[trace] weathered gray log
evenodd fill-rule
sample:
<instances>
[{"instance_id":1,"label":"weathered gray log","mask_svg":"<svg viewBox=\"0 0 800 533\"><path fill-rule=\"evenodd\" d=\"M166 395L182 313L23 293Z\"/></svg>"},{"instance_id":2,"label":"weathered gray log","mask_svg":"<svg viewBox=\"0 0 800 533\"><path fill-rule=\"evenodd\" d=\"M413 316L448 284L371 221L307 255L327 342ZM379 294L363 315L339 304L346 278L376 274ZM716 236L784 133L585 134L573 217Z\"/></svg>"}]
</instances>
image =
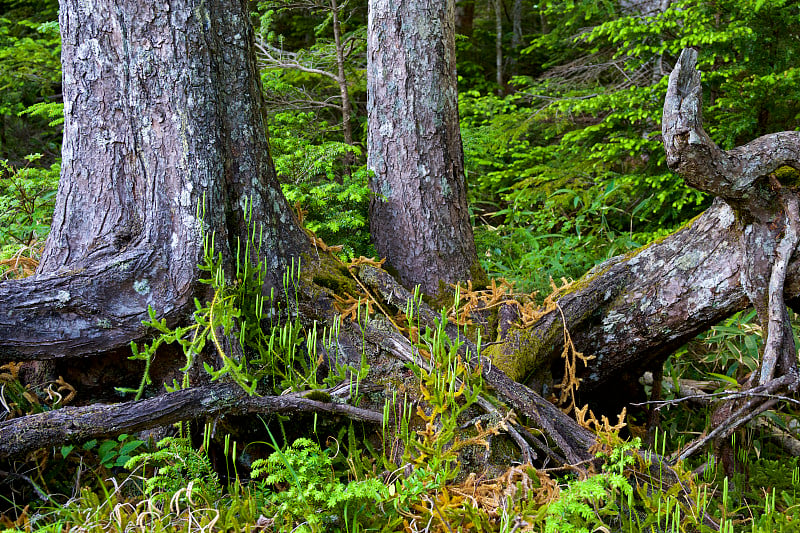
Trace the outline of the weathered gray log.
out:
<instances>
[{"instance_id":1,"label":"weathered gray log","mask_svg":"<svg viewBox=\"0 0 800 533\"><path fill-rule=\"evenodd\" d=\"M570 292L558 300L559 309L553 310L528 329L512 329L503 343L489 346L485 353L514 379L521 379L532 373L546 374L561 355L564 344L564 320L577 350L595 357L580 374L582 390L590 391L614 380L623 374L663 359L687 341L717 322L746 307L749 303L739 281L742 256L734 213L724 202L717 203L677 232L632 254L613 258L597 266L575 283ZM546 377L540 377L538 382L547 382Z\"/></svg>"},{"instance_id":2,"label":"weathered gray log","mask_svg":"<svg viewBox=\"0 0 800 533\"><path fill-rule=\"evenodd\" d=\"M109 405L97 404L85 407L68 407L14 419L0 423L0 459L19 456L36 449L71 443L79 443L95 438L108 437L199 418L253 413L266 414L274 413L287 414L312 412L345 417L354 420L376 424L382 424L383 414L349 405L316 401L297 395L271 396L249 396L235 383L215 383L215 384L168 393L149 399Z\"/></svg>"},{"instance_id":3,"label":"weathered gray log","mask_svg":"<svg viewBox=\"0 0 800 533\"><path fill-rule=\"evenodd\" d=\"M782 329L775 350L786 368L796 359L786 317L768 319L786 311L775 296L770 306L768 286L778 284L789 303L800 296L800 263L796 257L787 263L792 247L792 222L785 214L796 199L796 191L769 179L770 174L784 166L800 168L800 132L784 132L763 136L746 145L727 151L720 150L702 129L700 74L696 69L696 51L685 50L672 74L664 107L663 126L667 163L691 185L719 197L712 207L677 232L632 254L616 257L592 269L558 303L560 309L552 311L527 330L513 330L504 343L489 347L491 357L515 379L538 373L538 383L547 382L546 374L560 355L564 344L564 322L578 351L595 357L580 373L581 389L588 392L616 382L620 375L641 370L658 363L678 347L712 325L753 303L763 324ZM782 257L775 271L779 276L773 280L773 267L776 257Z\"/></svg>"}]
</instances>

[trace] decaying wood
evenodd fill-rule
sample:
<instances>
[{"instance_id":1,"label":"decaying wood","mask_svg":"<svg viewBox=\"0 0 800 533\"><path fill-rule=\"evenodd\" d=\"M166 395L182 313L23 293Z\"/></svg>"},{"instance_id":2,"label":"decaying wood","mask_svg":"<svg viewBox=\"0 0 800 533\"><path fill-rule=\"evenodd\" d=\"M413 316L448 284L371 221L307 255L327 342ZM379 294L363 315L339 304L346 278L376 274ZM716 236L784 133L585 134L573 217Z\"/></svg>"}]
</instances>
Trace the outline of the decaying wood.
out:
<instances>
[{"instance_id":1,"label":"decaying wood","mask_svg":"<svg viewBox=\"0 0 800 533\"><path fill-rule=\"evenodd\" d=\"M377 424L382 424L383 415L369 410L337 403L315 401L295 394L278 396L249 396L235 383L217 383L168 393L153 398L110 405L97 404L85 407L68 407L19 418L0 423L0 459L22 455L32 450L70 443L77 443L100 437L109 437L198 418L248 414L287 414L312 412L345 417L353 420Z\"/></svg>"},{"instance_id":2,"label":"decaying wood","mask_svg":"<svg viewBox=\"0 0 800 533\"><path fill-rule=\"evenodd\" d=\"M529 328L512 330L503 343L490 347L491 355L500 364L512 357L513 377L520 379L527 375L548 372L563 351L563 327L568 329L577 350L596 357L579 374L581 391L589 395L605 388L619 391L619 377L631 372L635 377L650 366L657 365L679 346L723 319L751 304L756 308L765 331L772 329L762 383L766 382L776 366L783 372L795 373L796 356L782 298L794 306L800 293L800 262L792 252L796 246L796 190L771 182L769 176L783 165L797 168L800 160L800 132L785 132L768 135L728 152L719 149L702 129L700 75L695 68L696 52L684 51L671 77L664 110L664 139L669 165L691 185L718 196L712 207L675 233L632 254L617 257L599 265L576 282L554 309Z\"/></svg>"},{"instance_id":3,"label":"decaying wood","mask_svg":"<svg viewBox=\"0 0 800 533\"><path fill-rule=\"evenodd\" d=\"M569 331L576 350L595 357L587 367L579 369L580 389L588 395L606 386L620 394L619 379L629 372L637 378L651 365L657 365L676 349L708 328L747 306L749 301L740 284L742 253L734 211L722 201L717 203L677 232L632 254L613 258L599 265L572 285L568 293L558 300L558 308L550 311L529 328L510 330L503 343L490 346L487 354L508 373L508 366L516 367L509 374L516 379L547 372L558 364L564 345L564 326ZM511 364L503 364L511 357Z\"/></svg>"},{"instance_id":4,"label":"decaying wood","mask_svg":"<svg viewBox=\"0 0 800 533\"><path fill-rule=\"evenodd\" d=\"M784 165L800 170L800 132L785 132L762 136L746 145L725 152L716 146L702 127L702 91L699 72L696 68L697 51L685 48L671 74L664 109L662 128L668 165L694 187L709 192L726 201L733 207L741 234L740 241L744 261L740 276L741 285L758 314L759 320L766 335L760 370L745 383L744 400L732 399L721 406L715 415L716 427L681 451L679 459L686 458L714 439L718 446L728 446L723 441L737 428L779 403L778 394L785 391L796 392L800 383L797 367L797 353L784 297L789 263L800 239L797 190L781 184L774 173Z\"/></svg>"},{"instance_id":5,"label":"decaying wood","mask_svg":"<svg viewBox=\"0 0 800 533\"><path fill-rule=\"evenodd\" d=\"M754 186L758 180L762 181L781 166L789 166L800 169L800 132L788 131L763 136L747 144L728 151L721 150L710 138L702 126L702 99L701 74L695 67L697 63L697 52L692 49L684 49L670 77L662 121L662 130L668 166L683 177L689 185L696 188L733 202L739 201L756 202Z\"/></svg>"},{"instance_id":6,"label":"decaying wood","mask_svg":"<svg viewBox=\"0 0 800 533\"><path fill-rule=\"evenodd\" d=\"M491 392L501 401L517 413L529 419L532 424L541 429L546 436L553 440L555 447L563 453L566 461L573 464L589 459L588 450L595 442L594 434L579 425L557 407L526 386L511 379L487 357L472 357L468 361L474 369L480 366L483 377ZM441 316L397 282L386 272L366 264L359 268L358 277L387 302L400 309L412 308L421 325L433 328ZM424 364L411 342L401 334L367 326L366 338L386 349L401 360ZM478 347L462 334L454 324L448 323L445 327L445 331L452 341L462 342L467 354L478 354ZM557 462L564 462L562 458L554 454L553 450L537 439L528 439L531 443ZM518 442L524 455L526 450L524 445Z\"/></svg>"}]
</instances>

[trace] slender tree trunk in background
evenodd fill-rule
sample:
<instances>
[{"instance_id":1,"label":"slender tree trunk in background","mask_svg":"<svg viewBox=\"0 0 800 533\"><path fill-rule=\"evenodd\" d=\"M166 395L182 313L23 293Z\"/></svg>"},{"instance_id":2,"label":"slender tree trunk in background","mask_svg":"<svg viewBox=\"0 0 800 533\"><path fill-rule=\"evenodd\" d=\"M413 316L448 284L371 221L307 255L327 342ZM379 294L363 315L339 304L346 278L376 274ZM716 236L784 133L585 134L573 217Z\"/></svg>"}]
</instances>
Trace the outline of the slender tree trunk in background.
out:
<instances>
[{"instance_id":1,"label":"slender tree trunk in background","mask_svg":"<svg viewBox=\"0 0 800 533\"><path fill-rule=\"evenodd\" d=\"M504 94L503 71L503 59L502 40L503 36L502 13L502 0L494 0L495 27L496 37L496 82L498 86L498 94Z\"/></svg>"},{"instance_id":2,"label":"slender tree trunk in background","mask_svg":"<svg viewBox=\"0 0 800 533\"><path fill-rule=\"evenodd\" d=\"M519 54L519 50L522 45L522 17L523 15L522 0L514 0L512 12L512 38L511 42L512 54L511 75L515 77L518 73L517 68L517 58Z\"/></svg>"},{"instance_id":3,"label":"slender tree trunk in background","mask_svg":"<svg viewBox=\"0 0 800 533\"><path fill-rule=\"evenodd\" d=\"M52 228L35 277L0 283L0 359L4 361L85 355L108 352L144 337L148 305L172 324L186 319L194 309L194 296L202 296L197 267L203 256L203 229L214 232L216 248L228 266L236 250L237 238L247 235L246 213L252 210L255 223L263 225L263 250L273 274L267 285L278 286L285 263L308 247L307 237L298 225L279 188L268 149L260 83L254 59L253 37L247 0L175 0L164 4L129 0L96 0L90 8L78 0L62 0L60 8L65 114L62 172Z\"/></svg>"},{"instance_id":4,"label":"slender tree trunk in background","mask_svg":"<svg viewBox=\"0 0 800 533\"><path fill-rule=\"evenodd\" d=\"M342 116L343 136L346 144L353 146L354 144L352 129L352 109L350 101L348 86L345 70L346 56L341 34L341 27L339 15L340 8L337 3L337 0L331 0L331 7L332 25L336 52L337 72L337 80L340 90L340 95L342 102ZM349 173L353 162L353 153L348 153L345 157L345 162L346 172Z\"/></svg>"},{"instance_id":5,"label":"slender tree trunk in background","mask_svg":"<svg viewBox=\"0 0 800 533\"><path fill-rule=\"evenodd\" d=\"M522 5L522 0L514 0L512 15L512 49L516 49L520 47L522 43L522 16L523 12Z\"/></svg>"},{"instance_id":6,"label":"slender tree trunk in background","mask_svg":"<svg viewBox=\"0 0 800 533\"><path fill-rule=\"evenodd\" d=\"M379 253L384 256L406 286L421 285L423 291L431 295L440 294L443 284L471 278L479 271L467 205L461 138L459 129L454 37L454 0L411 0L399 3L389 0L370 0L368 30L368 167L375 173L370 185L375 195L370 211L372 236Z\"/></svg>"},{"instance_id":7,"label":"slender tree trunk in background","mask_svg":"<svg viewBox=\"0 0 800 533\"><path fill-rule=\"evenodd\" d=\"M455 17L455 30L456 34L472 37L474 26L475 0L456 0Z\"/></svg>"}]
</instances>

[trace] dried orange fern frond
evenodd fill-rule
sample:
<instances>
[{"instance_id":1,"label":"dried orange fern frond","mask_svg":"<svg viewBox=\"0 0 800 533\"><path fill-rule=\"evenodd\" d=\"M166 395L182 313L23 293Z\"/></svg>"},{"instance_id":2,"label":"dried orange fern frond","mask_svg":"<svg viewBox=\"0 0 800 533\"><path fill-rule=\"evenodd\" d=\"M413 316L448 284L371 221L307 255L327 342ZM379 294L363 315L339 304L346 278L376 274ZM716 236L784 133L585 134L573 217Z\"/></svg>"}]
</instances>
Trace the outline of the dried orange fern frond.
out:
<instances>
[{"instance_id":1,"label":"dried orange fern frond","mask_svg":"<svg viewBox=\"0 0 800 533\"><path fill-rule=\"evenodd\" d=\"M41 246L37 243L20 248L12 257L6 259L0 260L0 272L2 272L0 279L19 279L33 275L39 263L38 257L41 253Z\"/></svg>"},{"instance_id":2,"label":"dried orange fern frond","mask_svg":"<svg viewBox=\"0 0 800 533\"><path fill-rule=\"evenodd\" d=\"M381 269L387 258L383 258L379 260L375 258L368 258L364 256L359 257L354 259L347 263L346 262L347 269L351 268L366 265Z\"/></svg>"},{"instance_id":3,"label":"dried orange fern frond","mask_svg":"<svg viewBox=\"0 0 800 533\"><path fill-rule=\"evenodd\" d=\"M553 303L561 314L564 339L564 344L561 356L564 361L564 375L560 384L554 386L554 388L560 389L560 393L558 402L566 414L576 408L575 399L575 394L580 385L580 380L577 376L578 360L582 361L586 367L589 361L595 358L595 356L587 356L577 350L574 345L570 334L566 325L566 319L562 309L557 303Z\"/></svg>"},{"instance_id":4,"label":"dried orange fern frond","mask_svg":"<svg viewBox=\"0 0 800 533\"><path fill-rule=\"evenodd\" d=\"M302 226L305 220L305 217L308 213L308 211L302 207L301 203L298 201L293 205L298 221L299 225Z\"/></svg>"},{"instance_id":5,"label":"dried orange fern frond","mask_svg":"<svg viewBox=\"0 0 800 533\"><path fill-rule=\"evenodd\" d=\"M340 253L343 249L343 245L338 245L330 246L325 243L322 239L316 236L313 232L309 232L312 240L312 243L316 248L325 252Z\"/></svg>"},{"instance_id":6,"label":"dried orange fern frond","mask_svg":"<svg viewBox=\"0 0 800 533\"><path fill-rule=\"evenodd\" d=\"M559 497L560 491L557 483L547 473L539 471L528 465L518 465L510 468L499 477L488 480L473 473L462 483L449 487L451 492L462 497L474 507L484 509L491 518L498 518L509 501L530 500L538 507L554 501ZM519 531L534 531L523 526Z\"/></svg>"},{"instance_id":7,"label":"dried orange fern frond","mask_svg":"<svg viewBox=\"0 0 800 533\"><path fill-rule=\"evenodd\" d=\"M503 305L511 305L521 310L524 306L519 300L528 298L528 296L515 293L513 284L504 279L492 279L489 286L482 290L474 290L471 281L467 281L466 287L460 285L453 285L459 292L458 308L454 305L449 309L448 314L451 321L460 325L472 325L471 317L477 312L491 309Z\"/></svg>"},{"instance_id":8,"label":"dried orange fern frond","mask_svg":"<svg viewBox=\"0 0 800 533\"><path fill-rule=\"evenodd\" d=\"M368 316L373 314L373 301L369 298L356 298L348 293L343 297L337 294L333 294L335 301L334 306L344 320L346 318L357 321L359 317L359 308L364 307Z\"/></svg>"},{"instance_id":9,"label":"dried orange fern frond","mask_svg":"<svg viewBox=\"0 0 800 533\"><path fill-rule=\"evenodd\" d=\"M19 378L19 372L22 366L23 362L10 362L0 366L0 382L8 382L20 379Z\"/></svg>"},{"instance_id":10,"label":"dried orange fern frond","mask_svg":"<svg viewBox=\"0 0 800 533\"><path fill-rule=\"evenodd\" d=\"M626 415L626 409L625 406L618 416L617 424L612 425L608 417L603 414L599 421L589 408L587 403L583 408L576 408L575 413L578 424L585 428L598 433L617 433L627 425L625 421Z\"/></svg>"}]
</instances>

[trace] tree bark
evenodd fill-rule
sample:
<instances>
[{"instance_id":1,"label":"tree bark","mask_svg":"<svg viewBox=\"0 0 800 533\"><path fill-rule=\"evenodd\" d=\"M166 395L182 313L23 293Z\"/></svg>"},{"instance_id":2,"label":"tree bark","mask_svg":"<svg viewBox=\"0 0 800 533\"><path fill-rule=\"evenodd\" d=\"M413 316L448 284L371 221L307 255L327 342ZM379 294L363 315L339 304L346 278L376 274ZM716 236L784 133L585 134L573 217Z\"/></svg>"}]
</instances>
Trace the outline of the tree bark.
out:
<instances>
[{"instance_id":1,"label":"tree bark","mask_svg":"<svg viewBox=\"0 0 800 533\"><path fill-rule=\"evenodd\" d=\"M512 32L511 47L516 53L522 44L522 21L523 13L522 0L514 0L512 11Z\"/></svg>"},{"instance_id":2,"label":"tree bark","mask_svg":"<svg viewBox=\"0 0 800 533\"><path fill-rule=\"evenodd\" d=\"M503 38L502 9L503 7L502 0L493 0L495 23L495 52L496 74L496 82L498 86L498 94L503 95L505 91L503 71L503 51L502 44Z\"/></svg>"},{"instance_id":3,"label":"tree bark","mask_svg":"<svg viewBox=\"0 0 800 533\"><path fill-rule=\"evenodd\" d=\"M263 228L262 250L272 270L266 289L279 286L281 273L290 259L308 249L308 240L280 192L268 148L260 82L254 59L248 4L245 0L187 0L165 3L142 3L131 0L94 2L91 8L76 0L62 0L60 14L65 111L62 173L52 227L37 274L32 278L0 283L0 361L58 357L73 357L111 351L147 335L142 323L150 306L171 323L185 319L194 309L193 297L202 295L197 266L203 255L203 232L214 232L216 249L230 268L239 238L246 236L248 213L257 215L253 222Z\"/></svg>"},{"instance_id":4,"label":"tree bark","mask_svg":"<svg viewBox=\"0 0 800 533\"><path fill-rule=\"evenodd\" d=\"M76 0L61 1L65 87L64 159L53 227L39 270L33 278L0 283L0 362L90 355L109 352L148 335L141 323L150 305L171 322L185 321L203 291L196 268L203 255L202 231L214 231L217 248L229 268L251 208L264 228L262 246L272 274L265 290L278 285L281 271L290 259L309 250L308 240L279 192L264 135L265 127L246 1L184 0L161 5L97 0L91 10ZM581 391L619 390L620 377L659 363L682 343L752 302L769 336L774 370L762 369L759 388L770 391L796 381L796 357L779 292L791 303L800 301L800 260L789 260L798 240L796 189L778 181L773 172L782 166L800 167L800 133L775 133L725 153L702 130L699 78L691 51L683 54L671 77L664 113L664 137L668 164L691 184L720 197L709 210L674 234L639 251L604 262L574 284L552 309L527 329L514 329L483 353L493 360L483 366L484 376L500 398L541 427L571 461L582 460L594 439L534 392L508 379L501 370L517 379L558 370L567 328L577 350L595 357L579 373ZM436 294L441 282L467 278L475 265L475 252L466 212L461 149L456 111L452 3L406 2L396 8L386 0L372 0L370 15L370 167L377 173L373 184L380 195L372 213L380 213L377 238L394 253L403 282ZM228 392L209 404L170 403L196 393L185 391L165 401L164 417L215 414L244 399ZM414 347L399 335L368 331L364 337L405 358ZM51 428L34 438L51 444L67 434ZM0 436L35 419L0 425ZM412 30L394 23L400 20L421 20ZM73 423L89 411L64 411ZM140 403L118 407L121 413L142 409ZM142 427L134 420L125 430Z\"/></svg>"},{"instance_id":5,"label":"tree bark","mask_svg":"<svg viewBox=\"0 0 800 533\"><path fill-rule=\"evenodd\" d=\"M613 386L622 374L635 373L661 361L688 340L747 305L748 300L739 283L742 254L731 207L719 202L678 232L629 256L619 256L600 264L575 283L568 293L558 300L558 308L552 310L527 329L512 329L504 342L487 348L494 361L514 379L521 379L530 374L538 374L536 381L542 384L550 383L551 366L559 373L558 365L564 345L564 326L569 331L577 351L596 357L580 372L581 390L589 392L608 384Z\"/></svg>"},{"instance_id":6,"label":"tree bark","mask_svg":"<svg viewBox=\"0 0 800 533\"><path fill-rule=\"evenodd\" d=\"M472 38L474 26L475 0L456 0L455 11L455 31L457 34L464 35Z\"/></svg>"},{"instance_id":7,"label":"tree bark","mask_svg":"<svg viewBox=\"0 0 800 533\"><path fill-rule=\"evenodd\" d=\"M782 166L800 167L800 132L785 132L768 135L727 152L719 149L702 129L700 73L695 70L696 52L685 51L672 74L664 108L663 132L668 164L690 184L719 197L711 208L676 233L633 254L614 258L596 267L575 284L569 293L558 300L558 306L526 330L512 330L504 343L488 347L495 363L516 379L536 373L539 386L550 384L547 374L554 370L557 379L566 326L577 351L596 357L578 373L581 390L594 396L614 397L623 394L621 376L635 376L649 366L660 364L673 350L714 324L751 304L757 309L764 331L771 331L762 370L755 382L765 385L775 373L796 375L797 357L782 298L796 305L800 296L800 261L790 256L797 242L797 192L793 187L780 185L773 173ZM603 394L614 389L616 395Z\"/></svg>"},{"instance_id":8,"label":"tree bark","mask_svg":"<svg viewBox=\"0 0 800 533\"><path fill-rule=\"evenodd\" d=\"M416 0L398 3L387 0L371 0L369 4L368 41L368 167L375 173L370 184L375 196L370 209L371 232L379 254L384 256L406 286L420 285L424 292L434 296L448 290L447 284L472 278L479 270L467 205L463 157L458 118L457 87L454 38L454 0Z\"/></svg>"}]
</instances>

